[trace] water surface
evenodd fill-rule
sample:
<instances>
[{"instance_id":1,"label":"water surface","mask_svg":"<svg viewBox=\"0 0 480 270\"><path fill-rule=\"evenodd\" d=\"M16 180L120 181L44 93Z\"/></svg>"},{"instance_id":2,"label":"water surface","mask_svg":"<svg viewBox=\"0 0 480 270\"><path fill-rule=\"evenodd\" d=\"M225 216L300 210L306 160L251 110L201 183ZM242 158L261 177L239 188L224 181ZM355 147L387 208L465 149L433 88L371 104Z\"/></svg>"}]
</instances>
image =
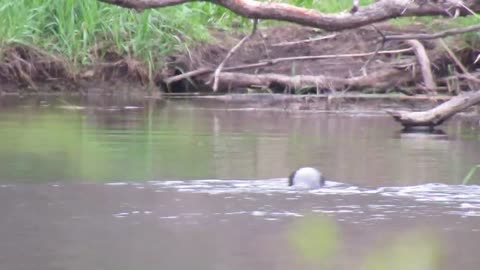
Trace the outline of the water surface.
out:
<instances>
[{"instance_id":1,"label":"water surface","mask_svg":"<svg viewBox=\"0 0 480 270\"><path fill-rule=\"evenodd\" d=\"M477 269L480 262L475 248L480 240L480 186L459 184L470 168L480 162L480 130L478 119L456 120L445 125L446 138L420 138L401 135L399 126L380 114L329 114L325 113L230 109L185 100L149 101L111 101L95 102L46 98L2 103L0 129L0 269L341 269L373 269L379 265L391 269L393 265L405 269L420 264L423 269ZM288 188L286 176L295 168L304 164L322 169L329 179L325 188L307 191Z\"/></svg>"}]
</instances>

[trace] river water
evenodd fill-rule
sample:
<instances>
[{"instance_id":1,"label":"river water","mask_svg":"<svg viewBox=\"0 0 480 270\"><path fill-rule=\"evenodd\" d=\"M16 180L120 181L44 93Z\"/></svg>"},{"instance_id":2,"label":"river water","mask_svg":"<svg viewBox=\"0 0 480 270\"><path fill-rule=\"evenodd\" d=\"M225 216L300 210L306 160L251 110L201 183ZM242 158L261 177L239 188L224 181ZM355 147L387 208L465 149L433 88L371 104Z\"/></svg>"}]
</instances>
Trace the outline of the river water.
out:
<instances>
[{"instance_id":1,"label":"river water","mask_svg":"<svg viewBox=\"0 0 480 270\"><path fill-rule=\"evenodd\" d=\"M462 185L462 180L472 166L480 163L480 127L478 119L455 119L442 127L446 135L433 137L401 134L399 126L380 113L341 114L229 108L188 100L131 100L92 102L79 99L35 98L0 101L0 269L239 269L477 269L480 262L476 249L480 240L480 184L480 173L473 177L470 185ZM305 191L288 188L286 176L297 167L309 165L321 169L329 180L323 189Z\"/></svg>"}]
</instances>

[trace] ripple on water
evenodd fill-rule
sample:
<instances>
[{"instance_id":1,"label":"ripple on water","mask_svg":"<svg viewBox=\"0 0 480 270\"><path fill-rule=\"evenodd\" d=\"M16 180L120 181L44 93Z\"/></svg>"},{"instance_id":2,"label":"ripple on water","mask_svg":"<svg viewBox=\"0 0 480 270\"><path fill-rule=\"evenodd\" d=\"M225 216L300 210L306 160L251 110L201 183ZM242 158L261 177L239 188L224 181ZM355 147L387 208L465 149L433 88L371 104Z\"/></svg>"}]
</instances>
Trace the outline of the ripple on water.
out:
<instances>
[{"instance_id":1,"label":"ripple on water","mask_svg":"<svg viewBox=\"0 0 480 270\"><path fill-rule=\"evenodd\" d=\"M434 183L414 186L394 187L365 188L332 181L328 181L324 187L314 190L300 190L287 186L287 179L282 178L262 180L222 180L214 179L198 180L150 181L144 185L132 185L152 189L156 192L167 192L171 190L184 193L205 193L213 195L222 194L225 201L239 198L244 201L251 201L259 208L250 210L244 209L229 209L217 214L225 216L246 215L272 221L279 220L283 218L302 217L306 212L346 216L351 215L353 219L363 216L365 220L372 219L388 219L388 216L401 214L414 217L430 213L431 215L448 214L466 217L480 217L480 186L450 185ZM255 194L270 196L274 194L285 194L284 201L296 201L300 203L304 200L309 200L314 196L333 196L337 195L343 198L350 196L376 196L392 198L395 200L387 199L387 204L376 199L379 203L359 205L345 203L332 206L320 205L314 205L309 209L294 209L294 211L283 209L278 205L266 208L264 198ZM160 219L174 219L185 218L188 214L180 214L173 216L161 216ZM121 186L130 185L128 182L107 183L108 186ZM120 213L113 216L121 218L134 215L133 213ZM431 213L432 204L446 207L437 208L436 213ZM399 207L395 202L400 202L403 207ZM202 213L206 217L212 213ZM423 204L413 203L417 201Z\"/></svg>"}]
</instances>

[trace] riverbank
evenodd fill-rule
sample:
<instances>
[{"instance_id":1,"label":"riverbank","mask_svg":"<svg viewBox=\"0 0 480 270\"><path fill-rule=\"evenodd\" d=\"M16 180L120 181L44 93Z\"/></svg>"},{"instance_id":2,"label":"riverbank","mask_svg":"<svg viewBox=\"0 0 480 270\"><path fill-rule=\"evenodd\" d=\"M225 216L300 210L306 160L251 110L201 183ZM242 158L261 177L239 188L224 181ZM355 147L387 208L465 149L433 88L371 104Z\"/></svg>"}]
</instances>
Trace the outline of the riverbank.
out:
<instances>
[{"instance_id":1,"label":"riverbank","mask_svg":"<svg viewBox=\"0 0 480 270\"><path fill-rule=\"evenodd\" d=\"M1 16L4 20L1 27L0 93L49 93L62 92L110 94L123 90L153 95L160 93L199 92L211 92L211 71L172 82L171 77L203 69L215 69L229 51L247 33L250 22L212 4L202 3L188 4L165 9L151 10L139 13L90 0L81 2L62 1L2 3ZM220 92L233 93L274 93L317 94L348 90L364 93L400 92L409 95L425 93L420 76L415 72L399 74L398 70L417 70L411 61L415 61L414 52L400 42L390 43L370 64L368 72L371 76L364 76L364 66L377 47L378 33L372 28L364 28L336 33L330 33L306 27L266 22L261 22L257 35L240 49L228 63L229 68L254 64L260 61L261 67L245 70L243 78L237 73L221 79ZM456 62L430 42L423 43L433 61L435 75L439 77L438 91L445 95L465 90L465 79L455 77ZM406 30L410 33L421 33L450 28L456 24L468 24L471 18L460 18L447 24L442 21L419 24L404 20L376 25L386 33L400 33ZM474 63L478 50L475 46L478 35L470 34L446 40L448 45L467 69L476 72L480 63ZM326 1L301 5L329 12L347 11L352 1L340 1ZM281 80L274 80L269 74L284 75ZM311 78L303 85L297 86L295 81ZM316 76L321 74L322 82Z\"/></svg>"}]
</instances>

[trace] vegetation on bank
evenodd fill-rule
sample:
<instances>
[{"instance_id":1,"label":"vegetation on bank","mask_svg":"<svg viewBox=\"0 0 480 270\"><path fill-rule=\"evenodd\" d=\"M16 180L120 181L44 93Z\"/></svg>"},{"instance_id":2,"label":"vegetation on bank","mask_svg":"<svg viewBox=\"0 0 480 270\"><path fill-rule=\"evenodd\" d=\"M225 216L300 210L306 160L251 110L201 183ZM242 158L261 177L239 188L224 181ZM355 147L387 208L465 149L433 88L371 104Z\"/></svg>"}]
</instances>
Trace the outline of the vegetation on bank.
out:
<instances>
[{"instance_id":1,"label":"vegetation on bank","mask_svg":"<svg viewBox=\"0 0 480 270\"><path fill-rule=\"evenodd\" d=\"M63 56L76 66L92 63L105 52L112 51L122 55L127 55L144 60L151 68L163 56L170 54L175 51L183 51L196 42L210 40L209 30L213 27L228 30L243 28L247 20L219 6L204 2L184 4L167 8L147 10L141 13L92 0L77 1L73 0L22 0L16 1L0 0L0 45L4 48L13 44L22 44L39 48L49 53ZM332 12L348 9L351 4L350 0L335 1L303 0L290 0L291 4Z\"/></svg>"},{"instance_id":2,"label":"vegetation on bank","mask_svg":"<svg viewBox=\"0 0 480 270\"><path fill-rule=\"evenodd\" d=\"M24 63L16 61L15 57L5 60L5 56L13 46L25 46L34 50L34 56L23 57L24 51L15 52L16 55L21 55L22 60L37 59L45 55L56 56L59 61L50 60L49 67L57 65L61 61L63 66L67 65L73 75L84 65L104 62L112 54L119 56L140 60L144 75L150 79L154 76L154 71L159 69L163 63L164 57L176 52L189 52L193 45L203 41L213 41L210 33L213 28L232 32L247 31L250 26L249 20L239 16L222 7L206 2L188 3L165 8L146 10L142 13L92 0L77 1L73 0L22 0L14 1L0 0L0 62L15 62L7 67L13 70L22 70L29 69L28 65L21 67ZM282 0L291 4L327 12L337 12L347 10L352 6L352 0ZM478 23L478 17L472 16L467 19L460 19L462 25ZM372 0L361 0L360 5L372 4ZM25 74L18 74L14 75L29 80ZM261 25L278 24L279 22L265 22ZM468 34L477 40L479 34ZM57 66L57 70L63 69Z\"/></svg>"},{"instance_id":3,"label":"vegetation on bank","mask_svg":"<svg viewBox=\"0 0 480 270\"><path fill-rule=\"evenodd\" d=\"M142 13L137 13L133 11L102 3L96 0L87 0L83 1L69 0L58 1L54 0L36 0L14 1L0 0L0 40L2 47L14 44L23 44L40 48L51 53L62 55L76 65L91 63L104 51L110 50L122 54L130 55L144 59L152 64L157 56L167 54L182 46L186 46L193 41L208 39L208 26L215 23L221 25L224 17L218 16L219 10L210 5L200 5L180 6L158 10L148 10Z\"/></svg>"}]
</instances>

